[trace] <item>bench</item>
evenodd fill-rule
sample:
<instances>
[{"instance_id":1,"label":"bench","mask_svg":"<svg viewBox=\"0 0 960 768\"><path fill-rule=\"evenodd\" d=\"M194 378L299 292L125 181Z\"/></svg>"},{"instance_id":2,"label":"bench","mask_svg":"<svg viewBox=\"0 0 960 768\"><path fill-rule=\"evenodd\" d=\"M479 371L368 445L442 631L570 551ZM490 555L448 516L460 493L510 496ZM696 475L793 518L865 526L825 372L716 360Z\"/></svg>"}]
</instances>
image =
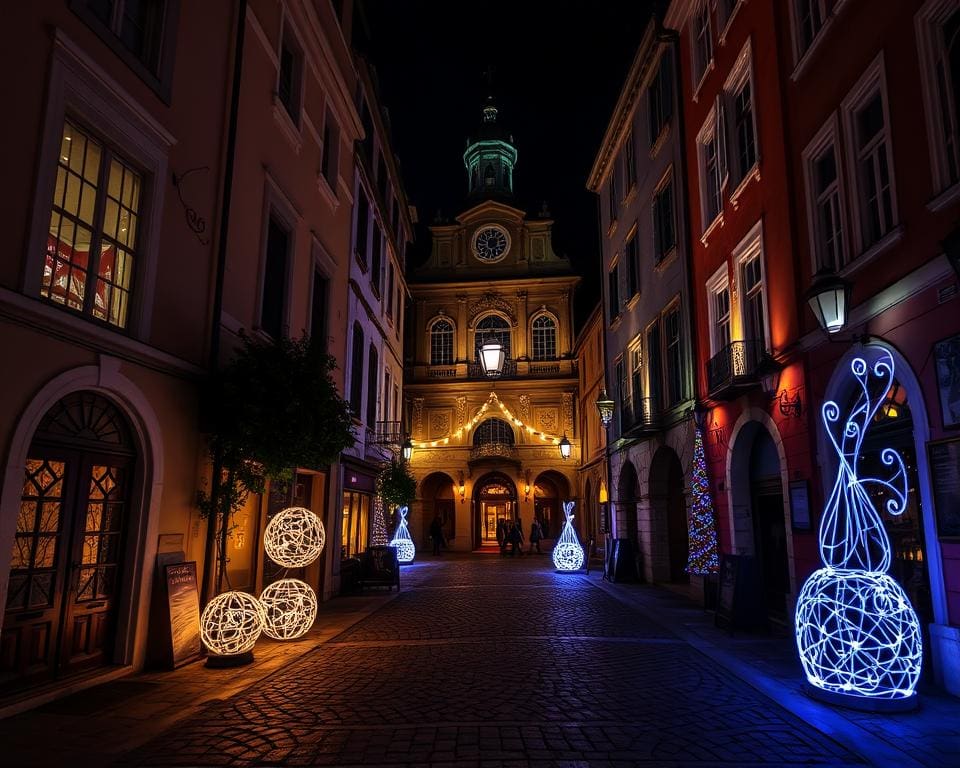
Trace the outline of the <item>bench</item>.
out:
<instances>
[{"instance_id":1,"label":"bench","mask_svg":"<svg viewBox=\"0 0 960 768\"><path fill-rule=\"evenodd\" d=\"M400 567L397 557L397 551L395 547L387 545L369 546L366 551L360 555L360 564L359 585L361 590L368 586L385 586L390 589L395 586L399 592L400 586Z\"/></svg>"}]
</instances>

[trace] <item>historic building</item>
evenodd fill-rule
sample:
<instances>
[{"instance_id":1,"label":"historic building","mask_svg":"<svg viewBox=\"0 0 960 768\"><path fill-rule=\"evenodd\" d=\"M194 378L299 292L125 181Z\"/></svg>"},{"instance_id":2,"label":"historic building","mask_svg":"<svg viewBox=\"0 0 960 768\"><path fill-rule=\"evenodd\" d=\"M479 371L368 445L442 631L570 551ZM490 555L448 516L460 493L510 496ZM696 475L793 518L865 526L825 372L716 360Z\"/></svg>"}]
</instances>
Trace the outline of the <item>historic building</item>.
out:
<instances>
[{"instance_id":1,"label":"historic building","mask_svg":"<svg viewBox=\"0 0 960 768\"><path fill-rule=\"evenodd\" d=\"M546 209L533 217L513 205L514 171L519 156L511 137L502 128L494 102L487 100L476 140L471 141L462 157L467 175L469 207L451 222L432 225L430 258L413 272L409 285L412 301L407 331L408 357L406 393L414 449L410 466L418 481L418 494L411 513L411 531L418 544L426 541L430 522L440 514L451 550L468 551L495 545L498 521L521 519L526 537L534 515L541 519L548 539L558 535L562 522L561 502L574 494L580 443L575 411L578 385L572 324L572 295L579 278L571 274L569 260L555 254L551 242L552 222ZM477 352L485 341L498 341L506 352L500 377L486 377ZM571 457L564 462L559 447L565 436L572 445Z\"/></svg>"},{"instance_id":2,"label":"historic building","mask_svg":"<svg viewBox=\"0 0 960 768\"><path fill-rule=\"evenodd\" d=\"M648 581L686 583L688 558L687 515L692 464L693 433L692 408L694 396L691 335L690 250L684 203L687 185L682 128L677 101L676 44L654 18L649 22L634 57L586 184L599 198L604 284L604 332L607 392L614 402L614 416L608 428L613 510L610 533L617 538L630 540L639 573Z\"/></svg>"}]
</instances>

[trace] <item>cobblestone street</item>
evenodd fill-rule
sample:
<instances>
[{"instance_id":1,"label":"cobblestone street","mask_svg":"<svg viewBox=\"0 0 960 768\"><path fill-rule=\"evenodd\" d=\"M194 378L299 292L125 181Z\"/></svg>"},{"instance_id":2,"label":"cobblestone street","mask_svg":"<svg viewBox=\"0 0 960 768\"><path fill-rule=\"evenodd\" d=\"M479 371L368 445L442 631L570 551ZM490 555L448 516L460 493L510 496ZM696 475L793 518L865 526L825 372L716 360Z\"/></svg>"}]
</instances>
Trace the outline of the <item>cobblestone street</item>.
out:
<instances>
[{"instance_id":1,"label":"cobblestone street","mask_svg":"<svg viewBox=\"0 0 960 768\"><path fill-rule=\"evenodd\" d=\"M478 556L421 563L404 570L402 593L368 618L236 696L215 702L123 758L120 765L355 765L560 766L697 765L863 765L861 759L777 705L636 608L624 604L580 575L556 575L546 556L514 560Z\"/></svg>"}]
</instances>

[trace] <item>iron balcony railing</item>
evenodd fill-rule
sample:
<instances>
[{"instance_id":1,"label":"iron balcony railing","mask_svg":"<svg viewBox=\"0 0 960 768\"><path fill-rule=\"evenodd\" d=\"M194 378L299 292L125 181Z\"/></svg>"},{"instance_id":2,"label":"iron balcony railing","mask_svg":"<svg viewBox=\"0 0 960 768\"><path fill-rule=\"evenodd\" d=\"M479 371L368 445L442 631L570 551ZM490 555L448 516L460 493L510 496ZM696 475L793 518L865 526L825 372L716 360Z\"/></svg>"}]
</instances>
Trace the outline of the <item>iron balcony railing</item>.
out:
<instances>
[{"instance_id":1,"label":"iron balcony railing","mask_svg":"<svg viewBox=\"0 0 960 768\"><path fill-rule=\"evenodd\" d=\"M517 449L513 444L498 442L489 442L474 446L471 450L470 455L470 461L475 461L485 459L499 459L518 460L518 454Z\"/></svg>"},{"instance_id":2,"label":"iron balcony railing","mask_svg":"<svg viewBox=\"0 0 960 768\"><path fill-rule=\"evenodd\" d=\"M729 343L708 361L708 387L710 396L720 398L736 396L739 390L751 387L759 381L758 368L765 355L765 343L761 340L744 340Z\"/></svg>"},{"instance_id":3,"label":"iron balcony railing","mask_svg":"<svg viewBox=\"0 0 960 768\"><path fill-rule=\"evenodd\" d=\"M468 377L481 379L488 378L511 378L517 376L517 364L515 359L506 358L504 361L501 374L497 377L488 377L479 361L471 362L468 367Z\"/></svg>"},{"instance_id":4,"label":"iron balcony railing","mask_svg":"<svg viewBox=\"0 0 960 768\"><path fill-rule=\"evenodd\" d=\"M621 405L620 414L621 435L625 436L629 433L635 435L659 431L661 421L661 412L657 398L647 397L638 398L626 397Z\"/></svg>"},{"instance_id":5,"label":"iron balcony railing","mask_svg":"<svg viewBox=\"0 0 960 768\"><path fill-rule=\"evenodd\" d=\"M368 429L368 438L367 442L372 445L389 446L400 446L403 438L402 425L401 421L376 421L373 429Z\"/></svg>"}]
</instances>

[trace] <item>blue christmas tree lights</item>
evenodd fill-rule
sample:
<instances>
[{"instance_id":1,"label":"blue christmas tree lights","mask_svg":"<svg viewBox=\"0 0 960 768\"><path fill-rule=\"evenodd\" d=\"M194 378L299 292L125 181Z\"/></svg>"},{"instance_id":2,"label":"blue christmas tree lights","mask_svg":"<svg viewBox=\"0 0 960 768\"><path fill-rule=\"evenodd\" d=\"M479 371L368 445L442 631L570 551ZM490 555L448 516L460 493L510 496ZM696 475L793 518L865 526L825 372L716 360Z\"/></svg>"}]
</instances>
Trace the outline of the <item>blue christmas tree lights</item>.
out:
<instances>
[{"instance_id":1,"label":"blue christmas tree lights","mask_svg":"<svg viewBox=\"0 0 960 768\"><path fill-rule=\"evenodd\" d=\"M907 503L907 477L903 459L890 447L881 451L881 462L891 470L888 478L858 477L857 466L865 434L894 377L894 362L885 349L870 367L860 356L851 361L851 370L860 392L838 435L841 410L836 402L828 401L821 408L825 429L838 458L837 476L820 524L820 553L825 566L812 574L801 590L795 611L796 639L801 662L811 687L838 696L903 702L912 699L921 670L922 644L918 618L901 586L886 573L891 563L891 544L867 488L881 489L886 511L892 515L903 514Z\"/></svg>"}]
</instances>

